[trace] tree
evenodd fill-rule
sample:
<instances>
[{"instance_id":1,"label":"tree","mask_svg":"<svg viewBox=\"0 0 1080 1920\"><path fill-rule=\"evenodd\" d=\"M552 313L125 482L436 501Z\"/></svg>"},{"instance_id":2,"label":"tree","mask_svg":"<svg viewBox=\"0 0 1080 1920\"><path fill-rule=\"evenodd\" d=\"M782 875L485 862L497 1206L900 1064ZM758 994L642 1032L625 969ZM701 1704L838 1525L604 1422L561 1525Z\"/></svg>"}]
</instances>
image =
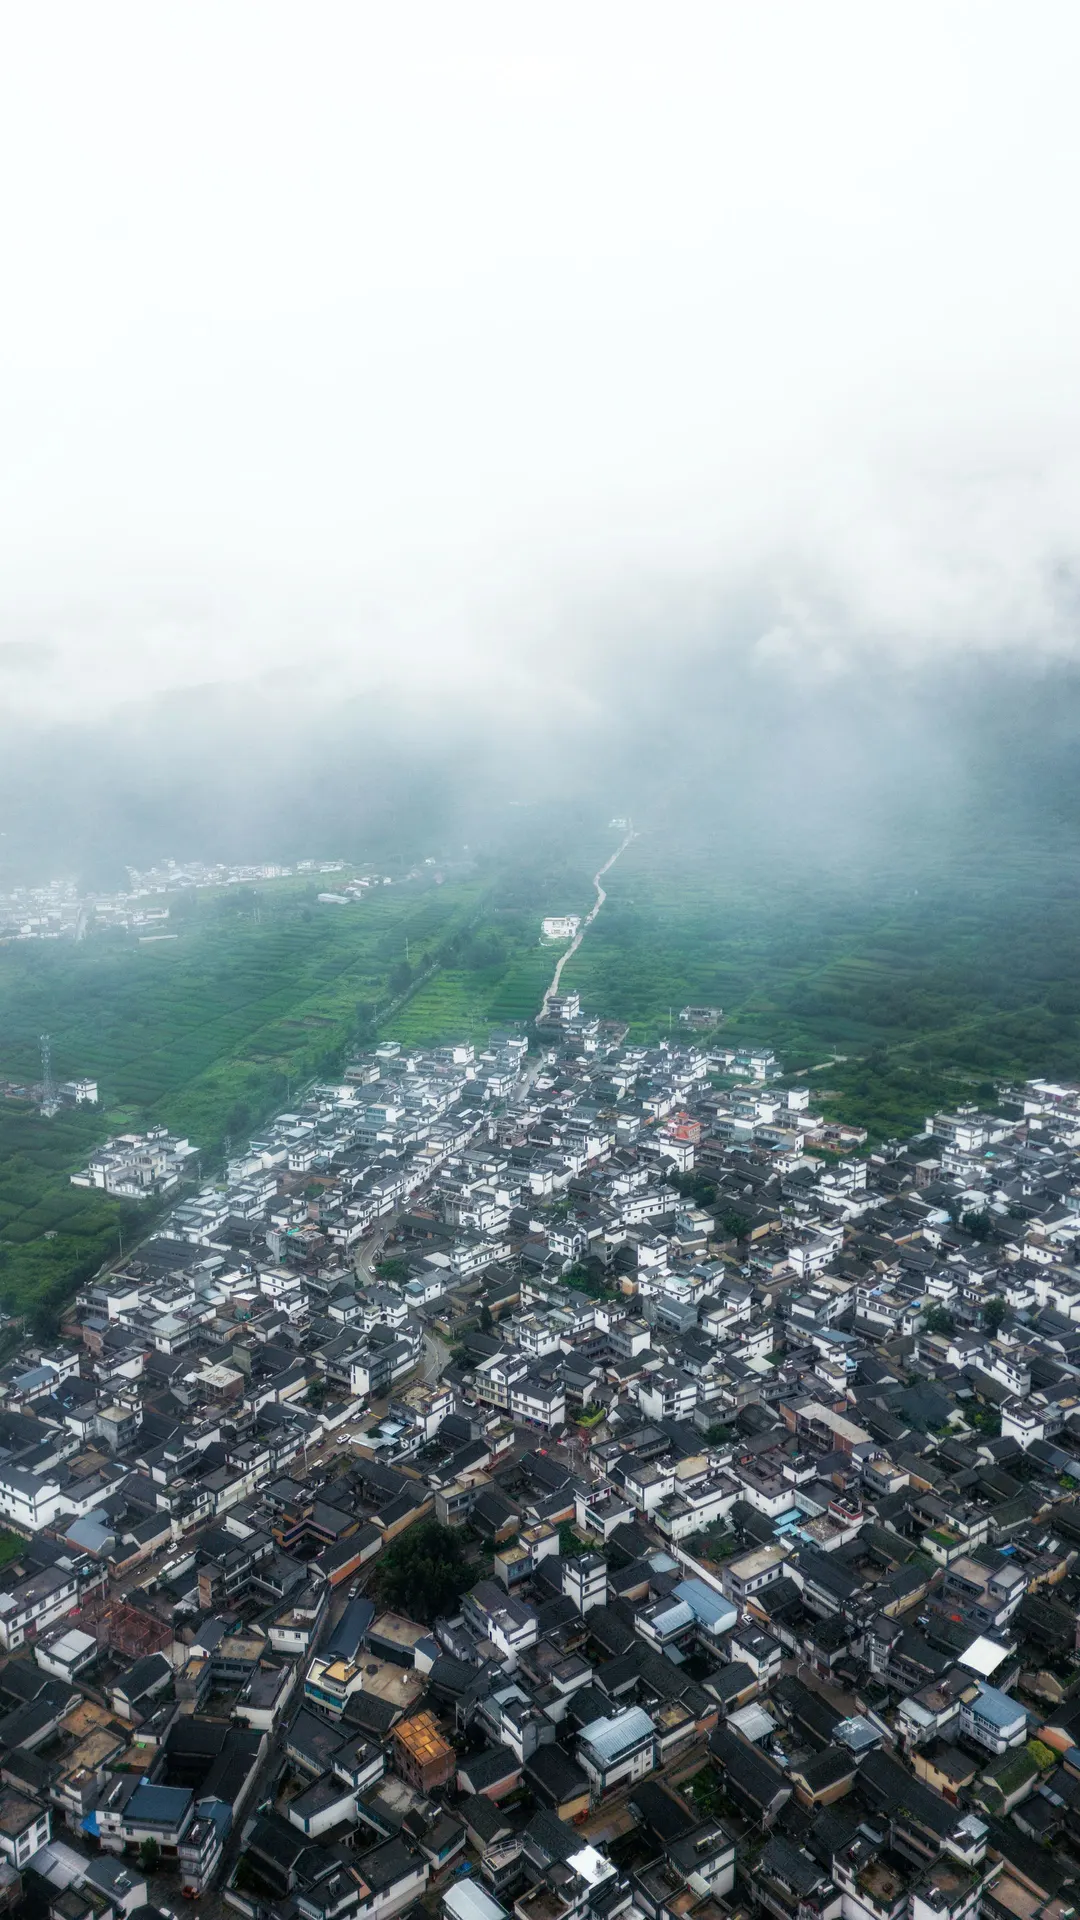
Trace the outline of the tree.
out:
<instances>
[{"instance_id":1,"label":"tree","mask_svg":"<svg viewBox=\"0 0 1080 1920\"><path fill-rule=\"evenodd\" d=\"M711 1764L706 1764L693 1778L686 1789L697 1811L705 1818L714 1818L724 1804L724 1796L722 1786Z\"/></svg>"},{"instance_id":2,"label":"tree","mask_svg":"<svg viewBox=\"0 0 1080 1920\"><path fill-rule=\"evenodd\" d=\"M749 1230L749 1221L745 1216L736 1211L728 1211L723 1214L721 1221L722 1228L726 1236L740 1241L745 1238Z\"/></svg>"},{"instance_id":3,"label":"tree","mask_svg":"<svg viewBox=\"0 0 1080 1920\"><path fill-rule=\"evenodd\" d=\"M29 1323L34 1338L42 1342L50 1343L56 1339L58 1331L58 1316L55 1308L46 1302L42 1302L32 1310Z\"/></svg>"},{"instance_id":4,"label":"tree","mask_svg":"<svg viewBox=\"0 0 1080 1920\"><path fill-rule=\"evenodd\" d=\"M153 1873L159 1864L160 1854L160 1849L158 1841L150 1836L142 1841L139 1851L139 1861L144 1872Z\"/></svg>"},{"instance_id":5,"label":"tree","mask_svg":"<svg viewBox=\"0 0 1080 1920\"><path fill-rule=\"evenodd\" d=\"M493 1329L494 1323L490 1307L485 1303L481 1306L479 1323L480 1330L486 1333L491 1333Z\"/></svg>"},{"instance_id":6,"label":"tree","mask_svg":"<svg viewBox=\"0 0 1080 1920\"><path fill-rule=\"evenodd\" d=\"M388 1607L430 1626L439 1615L453 1612L461 1595L475 1577L466 1559L461 1539L456 1531L435 1521L415 1523L392 1543L383 1556L376 1576L380 1599Z\"/></svg>"},{"instance_id":7,"label":"tree","mask_svg":"<svg viewBox=\"0 0 1080 1920\"><path fill-rule=\"evenodd\" d=\"M985 1304L982 1313L982 1324L985 1331L993 1337L997 1335L1006 1317L1008 1310L1006 1299L999 1295L992 1295Z\"/></svg>"},{"instance_id":8,"label":"tree","mask_svg":"<svg viewBox=\"0 0 1080 1920\"><path fill-rule=\"evenodd\" d=\"M716 1202L716 1188L714 1183L701 1173L691 1171L687 1173L675 1173L668 1176L670 1184L684 1197L705 1208L711 1207Z\"/></svg>"},{"instance_id":9,"label":"tree","mask_svg":"<svg viewBox=\"0 0 1080 1920\"><path fill-rule=\"evenodd\" d=\"M961 1222L963 1229L975 1239L983 1240L989 1237L993 1229L993 1221L988 1209L968 1211L962 1215Z\"/></svg>"},{"instance_id":10,"label":"tree","mask_svg":"<svg viewBox=\"0 0 1080 1920\"><path fill-rule=\"evenodd\" d=\"M940 1305L935 1305L928 1310L925 1316L924 1323L925 1328L928 1332L941 1335L952 1335L955 1331L955 1322L951 1313L944 1307Z\"/></svg>"},{"instance_id":11,"label":"tree","mask_svg":"<svg viewBox=\"0 0 1080 1920\"><path fill-rule=\"evenodd\" d=\"M564 1284L573 1290L581 1292L594 1299L603 1300L619 1298L619 1290L605 1276L600 1262L591 1257L588 1266L577 1263L564 1275Z\"/></svg>"}]
</instances>

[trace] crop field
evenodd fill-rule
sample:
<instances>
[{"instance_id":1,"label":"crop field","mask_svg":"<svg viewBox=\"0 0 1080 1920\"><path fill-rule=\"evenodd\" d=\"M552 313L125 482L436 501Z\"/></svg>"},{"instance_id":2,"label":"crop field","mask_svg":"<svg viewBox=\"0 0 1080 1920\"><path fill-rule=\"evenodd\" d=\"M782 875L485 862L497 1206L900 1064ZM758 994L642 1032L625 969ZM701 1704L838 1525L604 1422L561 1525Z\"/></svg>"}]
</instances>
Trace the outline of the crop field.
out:
<instances>
[{"instance_id":1,"label":"crop field","mask_svg":"<svg viewBox=\"0 0 1080 1920\"><path fill-rule=\"evenodd\" d=\"M538 944L515 952L499 965L470 971L445 968L421 988L381 1029L385 1036L414 1045L439 1044L457 1035L478 1042L485 1041L492 1028L527 1024L537 1014L561 949L541 948Z\"/></svg>"},{"instance_id":2,"label":"crop field","mask_svg":"<svg viewBox=\"0 0 1080 1920\"><path fill-rule=\"evenodd\" d=\"M99 1080L102 1109L43 1120L31 1104L0 1100L0 1302L17 1311L54 1304L153 1216L71 1187L68 1175L105 1133L160 1120L190 1136L212 1165L226 1139L240 1140L313 1074L335 1070L345 1046L381 1035L427 1045L533 1019L560 951L539 944L540 918L548 912L586 912L593 898L590 876L618 843L613 832L525 833L519 845L468 880L388 886L353 908L318 905L314 888L289 884L182 898L171 926L178 939L142 944L128 936L93 935L79 944L0 948L0 1077L27 1083L39 1078L38 1035L50 1032L57 1079L86 1075ZM563 976L594 1014L626 1020L639 1039L675 1031L685 1002L723 1007L722 1036L775 1044L787 1069L807 1075L825 1112L868 1127L874 1137L913 1128L933 1107L963 1098L991 1099L1002 1080L1037 1072L1080 1074L1080 881L1060 847L1002 840L949 855L921 845L882 873L808 872L776 852L643 831L606 876L607 902Z\"/></svg>"},{"instance_id":3,"label":"crop field","mask_svg":"<svg viewBox=\"0 0 1080 1920\"><path fill-rule=\"evenodd\" d=\"M814 1077L832 1096L826 1108L879 1134L913 1124L937 1101L990 1095L994 1081L1039 1072L1080 1073L1080 882L1056 848L1001 844L935 863L933 850L881 876L805 875L775 857L739 863L720 846L686 849L643 833L610 872L607 904L563 976L593 1011L628 1020L636 1037L657 1038L677 1024L684 1003L722 1006L724 1037L772 1041L790 1068L805 1073L836 1054L847 1055Z\"/></svg>"},{"instance_id":4,"label":"crop field","mask_svg":"<svg viewBox=\"0 0 1080 1920\"><path fill-rule=\"evenodd\" d=\"M606 877L607 903L563 976L565 984L578 988L590 1008L630 1022L634 1034L650 1038L667 1031L684 1003L717 1005L725 1009L726 1027L759 1039L776 1033L778 1020L790 1035L792 1024L781 1009L798 981L838 957L859 933L842 903L816 901L812 915L793 889L790 874L756 872L745 877L710 848L687 852L645 833L633 842Z\"/></svg>"},{"instance_id":5,"label":"crop field","mask_svg":"<svg viewBox=\"0 0 1080 1920\"><path fill-rule=\"evenodd\" d=\"M480 883L422 891L403 885L351 908L311 907L288 896L279 901L260 896L260 920L229 896L197 904L176 942L143 944L110 936L92 937L76 947L8 948L0 953L0 1072L23 1080L39 1077L38 1034L49 1030L58 1079L85 1073L99 1080L104 1105L132 1122L161 1118L210 1147L220 1140L236 1103L258 1111L291 1081L310 1075L353 1034L362 1007L370 1012L421 969L445 940L466 929L483 901Z\"/></svg>"},{"instance_id":6,"label":"crop field","mask_svg":"<svg viewBox=\"0 0 1080 1920\"><path fill-rule=\"evenodd\" d=\"M125 936L93 936L76 945L0 949L0 1075L23 1082L39 1079L38 1035L50 1032L57 1079L86 1075L99 1081L102 1105L98 1112L62 1113L47 1122L27 1104L0 1101L0 1299L21 1309L115 1250L125 1214L115 1202L71 1186L68 1176L95 1142L110 1131L161 1121L188 1135L212 1157L226 1137L241 1138L305 1079L336 1064L344 1044L373 1033L375 1021L441 953L466 943L486 901L487 883L478 879L437 888L419 882L385 889L355 907L318 906L297 888L261 889L257 906L235 893L185 898L176 941L141 944Z\"/></svg>"},{"instance_id":7,"label":"crop field","mask_svg":"<svg viewBox=\"0 0 1080 1920\"><path fill-rule=\"evenodd\" d=\"M619 833L609 830L548 841L525 849L506 861L492 885L488 910L481 925L448 964L379 1029L387 1036L412 1045L439 1044L457 1036L485 1042L492 1027L529 1023L537 1014L563 948L557 944L540 944L541 920L549 913L587 913L595 898L590 878L618 844Z\"/></svg>"},{"instance_id":8,"label":"crop field","mask_svg":"<svg viewBox=\"0 0 1080 1920\"><path fill-rule=\"evenodd\" d=\"M179 897L168 927L178 938L142 943L128 935L96 934L77 944L0 948L0 1077L27 1085L40 1078L39 1035L49 1032L57 1080L86 1075L99 1081L101 1108L43 1119L31 1103L0 1100L0 1299L9 1310L47 1313L121 1244L153 1223L151 1211L72 1187L68 1176L106 1134L161 1121L194 1140L210 1166L227 1141L242 1139L311 1076L337 1069L344 1047L382 1034L435 1044L464 1034L483 1041L493 1025L527 1020L536 1013L558 954L539 945L540 918L547 912L584 911L593 899L589 876L612 849L611 833L566 837L524 824L520 844L504 862L467 880L411 882L377 890L355 907L320 904L316 886L295 881Z\"/></svg>"},{"instance_id":9,"label":"crop field","mask_svg":"<svg viewBox=\"0 0 1080 1920\"><path fill-rule=\"evenodd\" d=\"M139 1209L71 1185L68 1176L102 1135L102 1119L87 1112L63 1112L46 1122L33 1106L3 1100L0 1104L0 1298L10 1310L23 1311L67 1294L78 1279L94 1271L104 1257L117 1250L119 1232L133 1234ZM154 1216L142 1211L146 1223Z\"/></svg>"}]
</instances>

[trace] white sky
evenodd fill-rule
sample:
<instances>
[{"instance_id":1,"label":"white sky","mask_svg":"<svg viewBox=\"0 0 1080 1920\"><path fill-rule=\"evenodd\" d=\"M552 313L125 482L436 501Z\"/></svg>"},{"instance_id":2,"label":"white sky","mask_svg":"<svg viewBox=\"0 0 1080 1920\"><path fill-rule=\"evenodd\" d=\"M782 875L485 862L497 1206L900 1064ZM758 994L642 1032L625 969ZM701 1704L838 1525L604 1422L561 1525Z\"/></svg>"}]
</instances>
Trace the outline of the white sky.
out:
<instances>
[{"instance_id":1,"label":"white sky","mask_svg":"<svg viewBox=\"0 0 1080 1920\"><path fill-rule=\"evenodd\" d=\"M866 648L916 660L943 646L1072 650L1078 513L1077 62L1080 16L1070 4L673 4L293 4L49 4L7 8L0 54L0 703L17 720L90 714L168 687L302 674L318 692L414 676L433 686L516 686L556 667L573 689L596 650L617 647L621 610L763 593L770 612L735 642L769 671L843 670Z\"/></svg>"}]
</instances>

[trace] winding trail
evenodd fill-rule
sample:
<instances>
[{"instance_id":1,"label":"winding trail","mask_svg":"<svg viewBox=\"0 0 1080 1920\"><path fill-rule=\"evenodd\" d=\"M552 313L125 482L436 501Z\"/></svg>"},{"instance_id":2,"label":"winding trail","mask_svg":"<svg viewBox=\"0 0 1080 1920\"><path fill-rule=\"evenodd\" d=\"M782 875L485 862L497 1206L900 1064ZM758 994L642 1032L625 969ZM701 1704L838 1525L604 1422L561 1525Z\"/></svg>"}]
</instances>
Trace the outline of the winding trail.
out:
<instances>
[{"instance_id":1,"label":"winding trail","mask_svg":"<svg viewBox=\"0 0 1080 1920\"><path fill-rule=\"evenodd\" d=\"M585 918L573 940L557 962L552 980L544 995L540 1011L540 1018L546 1013L550 999L558 993L563 969L579 948L588 929L599 913L607 897L600 881L637 835L630 829L613 853L593 877L593 885L597 896L594 904Z\"/></svg>"}]
</instances>

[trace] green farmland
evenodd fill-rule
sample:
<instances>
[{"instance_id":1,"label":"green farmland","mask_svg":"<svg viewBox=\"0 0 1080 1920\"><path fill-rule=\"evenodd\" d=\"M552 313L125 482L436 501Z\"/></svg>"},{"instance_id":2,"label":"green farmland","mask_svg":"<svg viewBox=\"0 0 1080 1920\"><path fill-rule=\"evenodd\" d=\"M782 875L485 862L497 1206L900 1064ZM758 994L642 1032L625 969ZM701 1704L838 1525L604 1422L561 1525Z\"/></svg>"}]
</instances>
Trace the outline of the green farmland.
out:
<instances>
[{"instance_id":1,"label":"green farmland","mask_svg":"<svg viewBox=\"0 0 1080 1920\"><path fill-rule=\"evenodd\" d=\"M50 1032L57 1077L95 1076L104 1102L99 1113L63 1113L46 1123L30 1104L0 1100L0 1301L16 1311L56 1303L152 1216L72 1187L67 1176L106 1132L161 1121L190 1136L212 1166L228 1138L239 1142L314 1074L335 1070L347 1045L383 1034L413 1045L487 1036L491 1028L534 1018L559 952L539 945L540 918L548 912L586 912L593 901L591 876L617 844L612 830L528 830L516 846L466 880L400 883L347 908L317 904L314 887L296 883L183 897L171 926L178 939L142 944L128 936L95 934L78 944L0 948L0 1077L24 1083L39 1077L38 1035ZM990 1099L1001 1080L1030 1073L1080 1074L1080 884L1059 849L1002 841L959 858L922 846L884 873L803 872L791 859L700 837L698 843L644 829L606 876L607 903L563 976L594 1014L628 1021L634 1038L661 1037L686 1002L723 1007L722 1037L775 1044L787 1068L808 1076L826 1113L868 1127L874 1137L913 1129L933 1107L962 1098Z\"/></svg>"},{"instance_id":2,"label":"green farmland","mask_svg":"<svg viewBox=\"0 0 1080 1920\"><path fill-rule=\"evenodd\" d=\"M591 878L618 844L618 834L611 830L541 843L506 860L492 881L487 914L482 925L446 964L380 1028L384 1035L412 1045L436 1044L457 1037L484 1042L492 1028L530 1022L538 1012L562 948L540 944L541 920L550 913L588 913L595 899Z\"/></svg>"},{"instance_id":3,"label":"green farmland","mask_svg":"<svg viewBox=\"0 0 1080 1920\"><path fill-rule=\"evenodd\" d=\"M873 1137L913 1130L934 1107L964 1099L991 1099L1000 1081L1038 1072L1080 1074L1080 882L1056 845L1034 846L1029 836L945 850L920 843L882 872L803 869L775 847L731 847L720 830L714 840L678 838L644 828L605 878L607 902L562 977L593 1013L629 1022L632 1037L649 1041L679 1030L678 1011L686 1003L723 1008L722 1038L773 1043L788 1069L808 1076L828 1115L868 1127ZM469 965L444 968L401 1008L384 1031L417 1045L463 1034L481 1040L492 1025L528 1019L538 1008L557 956L535 944L540 910L582 910L592 899L586 876L612 848L596 842L563 869L561 892L552 858L540 874L503 876L497 886L531 900L531 915L496 908Z\"/></svg>"},{"instance_id":4,"label":"green farmland","mask_svg":"<svg viewBox=\"0 0 1080 1920\"><path fill-rule=\"evenodd\" d=\"M720 844L687 849L643 832L607 876L608 903L563 976L592 1010L629 1021L635 1038L659 1038L686 1003L722 1006L724 1039L772 1042L789 1068L805 1073L830 1059L813 1078L830 1112L881 1134L913 1126L933 1105L958 1098L990 1097L994 1081L1040 1072L1080 1074L1080 883L1055 848L1003 844L945 860L922 848L900 869L874 875L804 874L774 855L739 861Z\"/></svg>"},{"instance_id":5,"label":"green farmland","mask_svg":"<svg viewBox=\"0 0 1080 1920\"><path fill-rule=\"evenodd\" d=\"M456 1036L483 1042L493 1027L529 1022L537 1013L552 976L560 949L540 948L534 932L532 946L523 946L500 964L475 970L443 969L425 985L384 1025L384 1035L414 1045L435 1044Z\"/></svg>"},{"instance_id":6,"label":"green farmland","mask_svg":"<svg viewBox=\"0 0 1080 1920\"><path fill-rule=\"evenodd\" d=\"M173 903L172 939L141 942L127 935L95 933L76 945L14 945L0 949L0 1078L25 1084L40 1078L39 1035L49 1032L57 1080L86 1075L99 1081L102 1108L44 1119L30 1103L0 1100L0 1300L10 1310L48 1312L120 1245L120 1237L147 1231L152 1212L71 1186L69 1176L97 1141L112 1132L162 1122L193 1139L212 1168L228 1141L240 1142L313 1075L336 1070L347 1047L384 1033L415 1043L435 1043L464 1034L482 1041L494 1024L527 1020L536 1012L558 955L538 945L543 913L587 910L593 896L588 877L612 849L611 833L567 837L529 829L506 861L445 885L419 880L378 889L357 906L320 905L316 885L295 880L249 889L183 895Z\"/></svg>"},{"instance_id":7,"label":"green farmland","mask_svg":"<svg viewBox=\"0 0 1080 1920\"><path fill-rule=\"evenodd\" d=\"M96 1141L112 1131L163 1121L201 1145L211 1163L228 1137L239 1141L305 1080L338 1064L344 1045L373 1034L378 1016L443 956L465 950L486 907L489 882L479 879L437 887L416 882L381 890L356 907L321 906L295 884L261 889L257 900L237 892L186 897L175 923L178 939L142 944L126 936L94 935L77 945L21 946L0 950L0 1075L23 1083L39 1078L38 1035L50 1032L57 1079L86 1075L99 1081L102 1105L98 1112L62 1113L47 1122L28 1104L0 1101L0 1297L11 1309L58 1297L118 1246L118 1231L146 1223L147 1213L70 1186L69 1175Z\"/></svg>"}]
</instances>

